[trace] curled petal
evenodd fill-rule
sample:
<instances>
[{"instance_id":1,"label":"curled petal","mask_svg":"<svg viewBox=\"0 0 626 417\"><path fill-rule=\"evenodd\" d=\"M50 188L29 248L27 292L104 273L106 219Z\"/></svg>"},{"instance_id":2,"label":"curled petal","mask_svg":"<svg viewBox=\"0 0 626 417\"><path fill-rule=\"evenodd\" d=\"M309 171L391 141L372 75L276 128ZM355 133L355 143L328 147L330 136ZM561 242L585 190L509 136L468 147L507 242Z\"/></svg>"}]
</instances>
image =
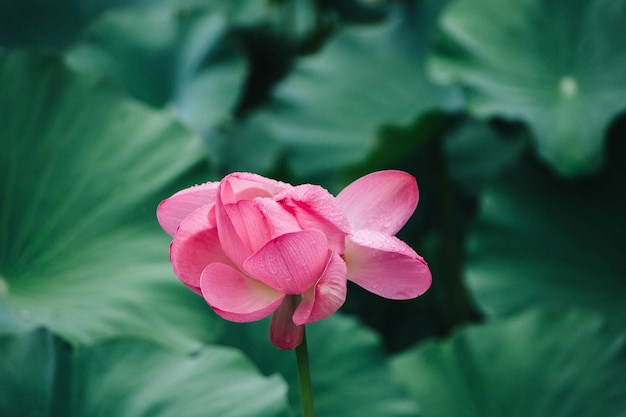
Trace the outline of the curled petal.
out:
<instances>
[{"instance_id":1,"label":"curled petal","mask_svg":"<svg viewBox=\"0 0 626 417\"><path fill-rule=\"evenodd\" d=\"M271 197L275 194L280 192L292 186L291 185L255 174L249 173L237 172L224 177L220 183L220 187L219 194L221 199L224 204L230 204L240 200L251 200L257 197Z\"/></svg>"},{"instance_id":2,"label":"curled petal","mask_svg":"<svg viewBox=\"0 0 626 417\"><path fill-rule=\"evenodd\" d=\"M228 211L222 201L219 193L218 193L215 206L215 213L218 233L221 245L224 251L236 266L241 269L245 260L252 254L252 250L249 246L245 244L244 240L240 237L237 229L231 220Z\"/></svg>"},{"instance_id":3,"label":"curled petal","mask_svg":"<svg viewBox=\"0 0 626 417\"><path fill-rule=\"evenodd\" d=\"M300 295L287 295L279 307L273 314L270 326L270 339L273 344L280 349L286 350L295 348L302 342L304 330L304 326L295 324L292 317L298 305L300 299Z\"/></svg>"},{"instance_id":4,"label":"curled petal","mask_svg":"<svg viewBox=\"0 0 626 417\"><path fill-rule=\"evenodd\" d=\"M205 267L211 263L215 262L230 263L220 245L217 230L209 219L210 205L204 205L187 216L180 225L170 246L170 258L174 271L178 278L194 291L200 294L200 277Z\"/></svg>"},{"instance_id":5,"label":"curled petal","mask_svg":"<svg viewBox=\"0 0 626 417\"><path fill-rule=\"evenodd\" d=\"M176 230L183 220L192 212L201 206L214 204L219 183L215 182L207 182L207 183L188 188L180 191L160 203L157 209L157 216L159 223L164 230L173 237L176 232Z\"/></svg>"},{"instance_id":6,"label":"curled petal","mask_svg":"<svg viewBox=\"0 0 626 417\"><path fill-rule=\"evenodd\" d=\"M303 229L316 229L322 231L327 237L330 250L340 253L344 252L345 238L346 234L350 231L350 226L347 218L342 209L338 206L334 197L326 190L320 186L308 184L304 184L296 187L292 187L275 196L275 200L279 202L289 211L293 214Z\"/></svg>"},{"instance_id":7,"label":"curled petal","mask_svg":"<svg viewBox=\"0 0 626 417\"><path fill-rule=\"evenodd\" d=\"M250 278L231 266L223 263L212 263L206 267L202 273L200 282L202 294L208 304L222 317L228 320L238 322L246 322L259 320L267 316L276 310L284 298L284 294L277 291L260 282Z\"/></svg>"},{"instance_id":8,"label":"curled petal","mask_svg":"<svg viewBox=\"0 0 626 417\"><path fill-rule=\"evenodd\" d=\"M270 237L273 239L281 235L302 230L300 225L294 216L290 213L279 203L269 198L256 198L254 201L260 213L264 216Z\"/></svg>"},{"instance_id":9,"label":"curled petal","mask_svg":"<svg viewBox=\"0 0 626 417\"><path fill-rule=\"evenodd\" d=\"M306 230L298 232L284 234L269 242L262 248L247 259L244 263L244 271L269 286L285 294L302 294L318 280L325 268L328 261L328 249L326 237L322 232L315 230Z\"/></svg>"},{"instance_id":10,"label":"curled petal","mask_svg":"<svg viewBox=\"0 0 626 417\"><path fill-rule=\"evenodd\" d=\"M315 286L311 288L303 294L303 299L293 315L293 320L296 325L310 323L327 317L336 312L345 303L347 288L347 282L346 278L347 274L346 264L338 254L333 253L325 270L322 276Z\"/></svg>"},{"instance_id":11,"label":"curled petal","mask_svg":"<svg viewBox=\"0 0 626 417\"><path fill-rule=\"evenodd\" d=\"M341 191L336 198L339 205L345 211L353 231L362 230L374 230L391 236L396 234L408 220L416 208L418 200L418 190L415 178L409 174L401 171L387 170L372 173L358 179Z\"/></svg>"},{"instance_id":12,"label":"curled petal","mask_svg":"<svg viewBox=\"0 0 626 417\"><path fill-rule=\"evenodd\" d=\"M348 269L348 279L352 281L369 291L383 297L391 299L411 299L423 294L431 285L431 274L426 262L405 243L395 237L372 231L360 231L349 237L346 246L345 257Z\"/></svg>"},{"instance_id":13,"label":"curled petal","mask_svg":"<svg viewBox=\"0 0 626 417\"><path fill-rule=\"evenodd\" d=\"M241 200L236 203L224 205L224 212L227 214L228 220L244 245L249 249L245 253L253 253L267 243L271 238L269 227L265 217L257 207L254 201L250 200Z\"/></svg>"}]
</instances>

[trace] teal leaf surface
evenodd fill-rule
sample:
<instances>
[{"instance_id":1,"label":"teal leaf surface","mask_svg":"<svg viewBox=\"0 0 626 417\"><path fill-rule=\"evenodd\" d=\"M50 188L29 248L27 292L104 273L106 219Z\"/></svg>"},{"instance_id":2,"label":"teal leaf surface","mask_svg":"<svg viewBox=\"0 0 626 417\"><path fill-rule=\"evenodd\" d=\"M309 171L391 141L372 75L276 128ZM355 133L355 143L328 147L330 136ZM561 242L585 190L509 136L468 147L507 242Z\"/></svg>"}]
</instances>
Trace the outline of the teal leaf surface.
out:
<instances>
[{"instance_id":1,"label":"teal leaf surface","mask_svg":"<svg viewBox=\"0 0 626 417\"><path fill-rule=\"evenodd\" d=\"M440 28L429 63L432 75L442 83L463 87L468 109L478 117L503 117L526 122L534 133L538 154L559 173L570 177L597 171L603 163L605 130L616 115L626 109L626 35L623 28L626 5L622 0L511 0L503 1L479 0L475 1L459 0L450 4L441 17Z\"/></svg>"},{"instance_id":2,"label":"teal leaf surface","mask_svg":"<svg viewBox=\"0 0 626 417\"><path fill-rule=\"evenodd\" d=\"M456 95L450 90L433 85L426 76L424 67L432 23L440 7L436 2L422 2L413 10L397 9L385 23L367 26L346 26L318 52L299 61L289 76L279 85L269 106L259 111L253 118L259 120L284 148L289 167L298 177L326 174L345 165L360 162L376 144L377 129L387 124L406 125L423 113L438 109L450 109L456 106Z\"/></svg>"},{"instance_id":3,"label":"teal leaf surface","mask_svg":"<svg viewBox=\"0 0 626 417\"><path fill-rule=\"evenodd\" d=\"M490 179L512 164L521 157L528 141L527 135L523 132L518 132L505 136L501 135L489 124L469 119L446 135L444 145L450 176L468 192L477 193L481 190L483 185Z\"/></svg>"},{"instance_id":4,"label":"teal leaf surface","mask_svg":"<svg viewBox=\"0 0 626 417\"><path fill-rule=\"evenodd\" d=\"M429 341L396 357L392 363L396 374L403 380L424 417L448 417L453 416L476 417L576 417L585 416L622 417L626 408L626 334L602 316L585 310L571 309L535 309L513 318L467 327L455 332L451 338L443 341Z\"/></svg>"},{"instance_id":5,"label":"teal leaf surface","mask_svg":"<svg viewBox=\"0 0 626 417\"><path fill-rule=\"evenodd\" d=\"M101 0L97 1L87 0L10 0L0 2L0 46L5 46L10 48L21 47L36 47L49 49L62 50L74 43L91 22L108 11L123 8L140 8L145 10L157 6L170 4L180 7L192 7L209 2L216 5L222 5L229 0Z\"/></svg>"},{"instance_id":6,"label":"teal leaf surface","mask_svg":"<svg viewBox=\"0 0 626 417\"><path fill-rule=\"evenodd\" d=\"M624 254L626 250L626 224L623 220L626 212L626 172L623 168L626 160L626 145L620 138L616 136L611 157L602 173L594 177L578 181L563 181L541 166L530 162L518 165L492 183L481 196L479 217L470 235L467 250L466 280L470 290L481 309L488 314L503 315L519 311L531 305L547 303L572 304L595 309L626 320L626 290Z\"/></svg>"},{"instance_id":7,"label":"teal leaf surface","mask_svg":"<svg viewBox=\"0 0 626 417\"><path fill-rule=\"evenodd\" d=\"M246 65L243 56L236 43L229 35L227 19L221 14L202 9L188 10L162 7L149 10L125 10L108 13L93 23L79 42L67 52L68 60L74 68L106 75L123 85L132 96L157 108L170 107L197 132L202 132L226 117L235 105L245 77Z\"/></svg>"},{"instance_id":8,"label":"teal leaf surface","mask_svg":"<svg viewBox=\"0 0 626 417\"><path fill-rule=\"evenodd\" d=\"M166 113L152 111L130 100L117 89L95 78L70 72L57 55L16 52L0 56L0 78L11 81L0 84L0 167L0 296L1 324L5 327L44 325L73 342L86 342L121 334L140 335L184 349L196 348L216 336L220 323L202 300L176 279L169 264L168 249L170 238L159 227L155 214L157 204L181 186L174 181L198 166L203 158L201 141Z\"/></svg>"},{"instance_id":9,"label":"teal leaf surface","mask_svg":"<svg viewBox=\"0 0 626 417\"><path fill-rule=\"evenodd\" d=\"M5 417L32 417L39 416L62 417L82 416L103 417L107 416L126 417L201 417L208 416L241 417L286 417L286 383L279 376L263 377L246 358L234 349L213 346L205 347L190 356L170 351L161 346L144 340L128 339L115 339L89 346L72 348L42 329L30 333L0 335L0 414Z\"/></svg>"}]
</instances>

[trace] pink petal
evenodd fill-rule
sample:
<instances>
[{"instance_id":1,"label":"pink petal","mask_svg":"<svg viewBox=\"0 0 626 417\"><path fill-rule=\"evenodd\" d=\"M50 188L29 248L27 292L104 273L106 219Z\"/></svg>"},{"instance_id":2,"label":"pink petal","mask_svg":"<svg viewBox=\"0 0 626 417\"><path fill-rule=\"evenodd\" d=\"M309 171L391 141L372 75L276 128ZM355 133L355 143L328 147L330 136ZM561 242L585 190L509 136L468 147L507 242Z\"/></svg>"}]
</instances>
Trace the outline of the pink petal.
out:
<instances>
[{"instance_id":1,"label":"pink petal","mask_svg":"<svg viewBox=\"0 0 626 417\"><path fill-rule=\"evenodd\" d=\"M316 285L304 293L303 299L293 315L293 322L298 325L310 323L327 317L336 312L344 303L346 298L347 284L346 278L347 274L346 264L343 260L337 253L333 253L325 271Z\"/></svg>"},{"instance_id":2,"label":"pink petal","mask_svg":"<svg viewBox=\"0 0 626 417\"><path fill-rule=\"evenodd\" d=\"M303 230L294 216L290 213L279 203L269 198L256 198L254 201L259 211L261 212L265 219L269 233L272 239L284 234Z\"/></svg>"},{"instance_id":3,"label":"pink petal","mask_svg":"<svg viewBox=\"0 0 626 417\"><path fill-rule=\"evenodd\" d=\"M201 206L214 203L219 182L208 182L204 184L191 187L180 191L160 203L157 209L157 217L160 225L169 235L174 236L176 230L185 217Z\"/></svg>"},{"instance_id":4,"label":"pink petal","mask_svg":"<svg viewBox=\"0 0 626 417\"><path fill-rule=\"evenodd\" d=\"M282 302L284 295L260 282L250 278L231 266L221 263L212 263L205 268L201 277L201 291L207 303L222 317L228 320L238 322L246 322L260 320L275 311Z\"/></svg>"},{"instance_id":5,"label":"pink petal","mask_svg":"<svg viewBox=\"0 0 626 417\"><path fill-rule=\"evenodd\" d=\"M326 237L322 232L315 230L306 230L298 232L284 234L269 242L262 248L247 259L244 263L244 271L252 277L285 294L301 294L314 284L320 277L328 262L328 250Z\"/></svg>"},{"instance_id":6,"label":"pink petal","mask_svg":"<svg viewBox=\"0 0 626 417\"><path fill-rule=\"evenodd\" d=\"M290 188L275 196L275 200L279 202L296 217L298 222L304 230L311 229L316 229L321 231L327 236L329 249L343 254L346 234L350 231L350 227L347 217L337 203L334 197L326 190L320 186L308 184L302 185Z\"/></svg>"},{"instance_id":7,"label":"pink petal","mask_svg":"<svg viewBox=\"0 0 626 417\"><path fill-rule=\"evenodd\" d=\"M220 245L217 230L209 219L209 212L213 207L209 205L204 205L187 216L180 225L170 247L170 258L175 274L189 287L194 291L200 294L200 279L202 272L207 265L214 262L230 263Z\"/></svg>"},{"instance_id":8,"label":"pink petal","mask_svg":"<svg viewBox=\"0 0 626 417\"><path fill-rule=\"evenodd\" d=\"M358 179L341 191L336 198L339 205L344 211L349 219L352 231L363 230L372 230L381 232L388 235L395 235L408 220L416 208L418 200L418 190L415 178L409 174L401 171L387 170L372 173Z\"/></svg>"},{"instance_id":9,"label":"pink petal","mask_svg":"<svg viewBox=\"0 0 626 417\"><path fill-rule=\"evenodd\" d=\"M294 311L297 307L300 299L299 295L287 295L284 299L282 303L274 313L272 317L270 328L270 339L273 344L280 349L286 350L295 348L302 342L304 331L304 326L295 324L292 318Z\"/></svg>"},{"instance_id":10,"label":"pink petal","mask_svg":"<svg viewBox=\"0 0 626 417\"><path fill-rule=\"evenodd\" d=\"M348 279L352 281L373 293L389 299L407 299L414 298L424 293L431 285L431 274L425 261L418 255L405 243L395 237L372 231L360 231L351 236L346 244L345 258L348 270Z\"/></svg>"},{"instance_id":11,"label":"pink petal","mask_svg":"<svg viewBox=\"0 0 626 417\"><path fill-rule=\"evenodd\" d=\"M257 197L271 197L275 194L280 192L292 186L291 185L271 179L256 174L239 172L230 174L222 179L219 193L224 204L229 204L241 200L251 200Z\"/></svg>"},{"instance_id":12,"label":"pink petal","mask_svg":"<svg viewBox=\"0 0 626 417\"><path fill-rule=\"evenodd\" d=\"M257 207L255 202L251 200L241 200L236 203L224 205L224 210L232 226L244 245L249 249L245 253L252 253L264 246L271 238L270 230L265 217Z\"/></svg>"},{"instance_id":13,"label":"pink petal","mask_svg":"<svg viewBox=\"0 0 626 417\"><path fill-rule=\"evenodd\" d=\"M253 207L252 199L259 197L272 197L274 193L281 191L291 186L255 174L245 173L234 173L225 177L220 183L217 193L215 205L216 209L216 220L221 243L225 251L237 267L241 268L245 259L249 257L259 246L269 240L267 225L263 224L262 216L258 213L252 213Z\"/></svg>"},{"instance_id":14,"label":"pink petal","mask_svg":"<svg viewBox=\"0 0 626 417\"><path fill-rule=\"evenodd\" d=\"M228 211L222 203L220 195L218 192L215 207L215 211L217 227L220 242L224 251L232 261L238 268L242 268L244 262L253 252L239 235L237 229L229 216Z\"/></svg>"}]
</instances>

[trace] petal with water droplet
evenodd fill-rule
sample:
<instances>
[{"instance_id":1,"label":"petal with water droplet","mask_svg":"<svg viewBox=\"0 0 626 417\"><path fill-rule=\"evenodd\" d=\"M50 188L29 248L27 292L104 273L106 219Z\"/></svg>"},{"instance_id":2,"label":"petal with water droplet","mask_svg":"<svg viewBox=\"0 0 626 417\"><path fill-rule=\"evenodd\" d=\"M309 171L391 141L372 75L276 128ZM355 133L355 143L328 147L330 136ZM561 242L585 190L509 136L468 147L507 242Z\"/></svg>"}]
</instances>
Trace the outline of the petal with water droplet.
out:
<instances>
[{"instance_id":1,"label":"petal with water droplet","mask_svg":"<svg viewBox=\"0 0 626 417\"><path fill-rule=\"evenodd\" d=\"M223 207L229 221L234 231L239 237L250 253L252 253L264 246L271 238L270 229L265 217L257 207L254 201L250 200L240 200L238 202L224 205Z\"/></svg>"},{"instance_id":2,"label":"petal with water droplet","mask_svg":"<svg viewBox=\"0 0 626 417\"><path fill-rule=\"evenodd\" d=\"M183 220L192 212L202 206L207 204L214 205L217 190L219 183L215 182L208 182L201 185L190 187L180 191L160 203L157 209L157 216L159 223L164 230L173 237L176 232L176 230Z\"/></svg>"},{"instance_id":3,"label":"petal with water droplet","mask_svg":"<svg viewBox=\"0 0 626 417\"><path fill-rule=\"evenodd\" d=\"M337 253L333 253L326 268L319 281L314 286L304 293L303 299L293 316L293 321L297 324L305 324L320 320L329 316L337 311L345 303L347 288L347 271L345 262Z\"/></svg>"},{"instance_id":4,"label":"petal with water droplet","mask_svg":"<svg viewBox=\"0 0 626 417\"><path fill-rule=\"evenodd\" d=\"M320 186L309 184L304 184L290 188L274 196L275 200L281 203L296 218L303 230L316 229L324 232L328 240L329 249L340 253L344 253L345 237L350 230L348 220L345 214L337 204L336 200L327 190Z\"/></svg>"},{"instance_id":5,"label":"petal with water droplet","mask_svg":"<svg viewBox=\"0 0 626 417\"><path fill-rule=\"evenodd\" d=\"M369 291L383 297L391 299L412 299L422 294L430 287L432 279L430 271L425 261L410 248L407 244L393 236L388 236L380 232L368 231L359 231L349 237L346 246L345 258L348 272L348 279L352 281Z\"/></svg>"},{"instance_id":6,"label":"petal with water droplet","mask_svg":"<svg viewBox=\"0 0 626 417\"><path fill-rule=\"evenodd\" d=\"M279 203L269 198L256 198L254 202L257 208L264 218L267 225L268 232L271 238L272 239L284 234L303 230L295 217L290 213Z\"/></svg>"},{"instance_id":7,"label":"petal with water droplet","mask_svg":"<svg viewBox=\"0 0 626 417\"><path fill-rule=\"evenodd\" d=\"M200 277L205 267L214 262L230 263L220 244L217 229L210 223L209 214L213 207L209 205L205 205L188 215L181 224L170 247L170 258L174 272L189 288L200 294Z\"/></svg>"},{"instance_id":8,"label":"petal with water droplet","mask_svg":"<svg viewBox=\"0 0 626 417\"><path fill-rule=\"evenodd\" d=\"M240 200L251 200L257 197L272 197L273 195L291 187L291 185L255 174L242 172L237 172L228 175L221 180L219 194L221 199L224 204L234 203Z\"/></svg>"},{"instance_id":9,"label":"petal with water droplet","mask_svg":"<svg viewBox=\"0 0 626 417\"><path fill-rule=\"evenodd\" d=\"M202 294L206 301L215 311L219 315L228 320L236 322L247 322L259 320L267 316L276 310L284 298L283 294L256 280L250 278L237 269L222 263L212 263L205 268L201 276L201 288Z\"/></svg>"},{"instance_id":10,"label":"petal with water droplet","mask_svg":"<svg viewBox=\"0 0 626 417\"><path fill-rule=\"evenodd\" d=\"M298 232L284 234L270 241L262 248L247 259L244 263L244 271L252 277L285 294L301 294L317 282L326 267L329 257L327 240L322 232L315 230L307 230Z\"/></svg>"}]
</instances>

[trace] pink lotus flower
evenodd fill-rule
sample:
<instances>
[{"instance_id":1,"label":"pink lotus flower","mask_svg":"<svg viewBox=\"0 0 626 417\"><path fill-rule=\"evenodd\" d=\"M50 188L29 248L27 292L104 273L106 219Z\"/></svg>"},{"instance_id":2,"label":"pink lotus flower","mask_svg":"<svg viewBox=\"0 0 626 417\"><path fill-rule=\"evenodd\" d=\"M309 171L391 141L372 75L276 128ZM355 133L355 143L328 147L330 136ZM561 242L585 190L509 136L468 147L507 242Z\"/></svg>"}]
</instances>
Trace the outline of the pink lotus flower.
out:
<instances>
[{"instance_id":1,"label":"pink lotus flower","mask_svg":"<svg viewBox=\"0 0 626 417\"><path fill-rule=\"evenodd\" d=\"M232 173L219 182L211 182L185 189L162 201L157 210L157 217L163 229L173 237L170 249L170 258L175 274L190 288L202 296L218 315L230 321L246 322L259 320L273 313L270 330L272 344L282 349L292 349L302 341L303 325L325 318L338 310L345 301L347 279L380 296L392 299L409 299L422 295L431 285L431 275L426 262L405 243L394 236L412 215L418 200L418 190L414 177L400 171L380 171L365 176L348 185L336 198L320 186L308 184L294 186L249 173Z\"/></svg>"}]
</instances>

